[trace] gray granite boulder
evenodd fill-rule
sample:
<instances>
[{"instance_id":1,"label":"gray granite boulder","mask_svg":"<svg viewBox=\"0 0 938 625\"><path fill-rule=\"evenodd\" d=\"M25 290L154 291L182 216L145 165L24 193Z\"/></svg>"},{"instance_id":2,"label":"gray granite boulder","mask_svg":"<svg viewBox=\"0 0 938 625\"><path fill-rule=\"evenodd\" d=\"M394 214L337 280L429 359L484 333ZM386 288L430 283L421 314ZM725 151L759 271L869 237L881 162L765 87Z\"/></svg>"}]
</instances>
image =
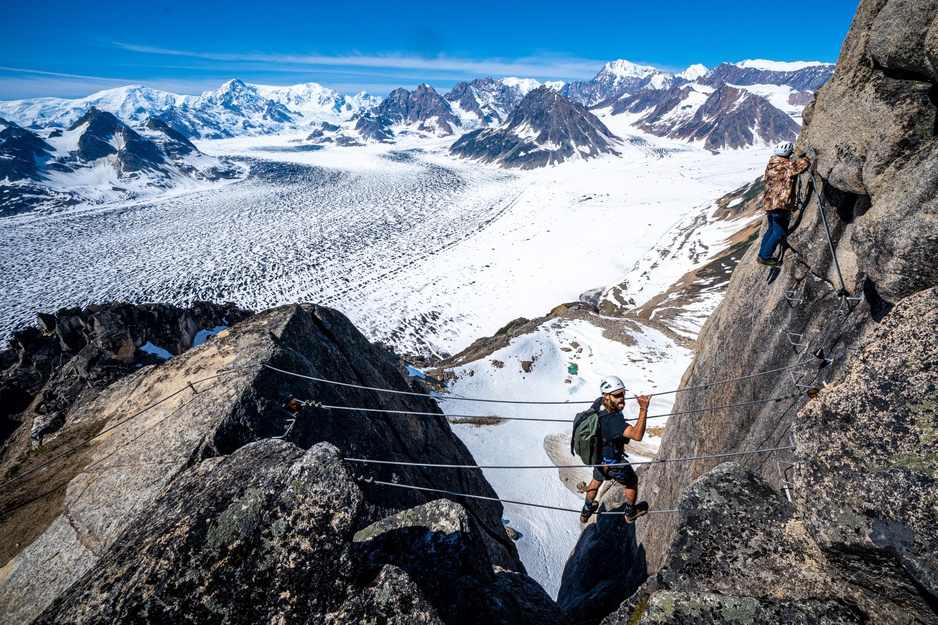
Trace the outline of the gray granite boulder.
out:
<instances>
[{"instance_id":1,"label":"gray granite boulder","mask_svg":"<svg viewBox=\"0 0 938 625\"><path fill-rule=\"evenodd\" d=\"M229 455L264 438L283 437L303 450L325 441L342 450L343 457L410 462L419 466L353 465L355 476L491 497L496 494L478 472L444 472L421 469L420 462L472 464L472 456L451 430L435 401L410 385L381 350L368 342L341 313L310 304L284 306L251 316L208 341L159 364L141 367L70 409L58 435L33 454L22 454L14 480L0 491L0 554L0 623L20 625L33 619L120 543L120 534L146 516L152 503L193 467ZM480 528L478 535L492 564L510 571L524 572L515 547L503 529L500 503L468 498L462 504ZM361 482L361 512L354 517L354 532L385 517L436 498L435 494ZM287 405L290 398L336 407L297 404L292 413ZM70 452L36 472L26 473L65 451ZM391 389L396 395L372 389ZM373 413L369 409L395 411Z\"/></svg>"},{"instance_id":2,"label":"gray granite boulder","mask_svg":"<svg viewBox=\"0 0 938 625\"><path fill-rule=\"evenodd\" d=\"M799 457L794 492L808 530L828 558L850 582L850 588L860 604L883 622L912 621L938 623L938 434L938 335L938 287L905 299L868 337L842 381L826 390L800 413L794 425Z\"/></svg>"},{"instance_id":3,"label":"gray granite boulder","mask_svg":"<svg viewBox=\"0 0 938 625\"><path fill-rule=\"evenodd\" d=\"M796 516L796 508L767 482L738 463L726 463L707 473L687 488L680 502L678 531L661 570L653 576L620 608L603 621L603 625L625 625L629 623L804 623L861 623L866 619L841 593L842 584Z\"/></svg>"}]
</instances>

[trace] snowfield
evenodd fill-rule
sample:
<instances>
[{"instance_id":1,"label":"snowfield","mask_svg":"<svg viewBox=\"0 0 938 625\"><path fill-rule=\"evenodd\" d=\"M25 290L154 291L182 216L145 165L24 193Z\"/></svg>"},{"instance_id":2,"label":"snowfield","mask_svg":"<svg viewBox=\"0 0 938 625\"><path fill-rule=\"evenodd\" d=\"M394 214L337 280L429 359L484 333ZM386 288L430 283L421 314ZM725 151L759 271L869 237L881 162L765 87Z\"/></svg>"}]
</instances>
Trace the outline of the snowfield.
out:
<instances>
[{"instance_id":1,"label":"snowfield","mask_svg":"<svg viewBox=\"0 0 938 625\"><path fill-rule=\"evenodd\" d=\"M569 454L572 419L598 396L599 381L606 375L619 375L632 396L676 389L692 354L656 330L644 326L631 333L636 342L629 346L604 338L602 330L586 321L547 322L536 333L518 338L507 347L492 354L491 358L456 370L459 378L450 388L456 397L500 398L534 402L571 402L565 405L532 405L477 403L449 399L441 403L446 414L512 418L495 425L457 424L453 426L480 466L524 466L579 465L580 459ZM502 499L567 508L563 511L505 503L506 522L523 536L516 544L528 573L556 599L564 564L580 533L579 512L584 498L560 482L558 469L482 469L485 476ZM673 404L673 394L652 399L649 415L667 414ZM626 417L634 419L639 414L634 400L626 403ZM578 481L590 481L591 471L581 467L575 471ZM648 429L665 426L668 418L649 418ZM656 450L661 438L648 434L643 442ZM632 446L627 450L631 460L647 459ZM577 374L570 374L570 363L576 364ZM521 363L531 362L528 373ZM547 449L553 444L553 460ZM530 421L522 419L541 419L554 421Z\"/></svg>"},{"instance_id":2,"label":"snowfield","mask_svg":"<svg viewBox=\"0 0 938 625\"><path fill-rule=\"evenodd\" d=\"M412 145L309 150L287 138L255 138L199 143L204 153L242 158L252 169L247 179L223 187L147 201L75 208L52 214L29 214L0 220L0 262L4 268L0 333L5 338L43 311L109 300L188 302L202 299L234 302L255 310L296 301L315 301L342 310L368 337L394 344L401 352L453 353L515 318L538 316L587 290L606 286L624 277L664 233L686 213L761 173L763 155L752 150L715 155L653 138L652 148L627 145L622 155L527 172L511 172L450 158L445 151L451 140L411 139Z\"/></svg>"},{"instance_id":3,"label":"snowfield","mask_svg":"<svg viewBox=\"0 0 938 625\"><path fill-rule=\"evenodd\" d=\"M208 155L229 157L251 167L246 179L226 185L147 200L21 215L1 220L0 336L8 339L17 328L34 322L35 312L107 301L190 303L194 300L230 301L257 310L285 303L311 301L343 311L371 339L391 343L400 353L452 354L520 317L536 318L586 292L600 292L632 275L632 295L643 301L668 288L671 279L708 258L677 258L662 239L677 226L712 210L713 200L761 175L768 155L765 150L728 151L718 154L635 132L624 115L602 121L624 140L621 154L531 171L507 171L449 157L447 150L452 140L407 136L395 145L316 149L294 137L263 137L199 142L197 147ZM505 421L497 425L454 425L480 465L553 465L560 459L575 465L567 444L572 416L597 396L599 378L619 374L632 394L674 390L691 359L690 351L653 327L633 325L625 342L610 340L598 326L582 320L549 322L487 359L465 365L450 390L459 396L572 403L556 406L506 405L443 401L445 413L557 419L549 422ZM567 508L559 511L505 504L506 521L522 534L518 546L528 572L556 598L563 566L580 530L577 513L583 498L558 479L558 469L484 470L487 478L502 498ZM668 414L674 395L653 397L650 414ZM713 246L730 233L724 223L699 240ZM718 296L693 312L701 322L719 301ZM651 435L647 447L653 454L658 441Z\"/></svg>"}]
</instances>

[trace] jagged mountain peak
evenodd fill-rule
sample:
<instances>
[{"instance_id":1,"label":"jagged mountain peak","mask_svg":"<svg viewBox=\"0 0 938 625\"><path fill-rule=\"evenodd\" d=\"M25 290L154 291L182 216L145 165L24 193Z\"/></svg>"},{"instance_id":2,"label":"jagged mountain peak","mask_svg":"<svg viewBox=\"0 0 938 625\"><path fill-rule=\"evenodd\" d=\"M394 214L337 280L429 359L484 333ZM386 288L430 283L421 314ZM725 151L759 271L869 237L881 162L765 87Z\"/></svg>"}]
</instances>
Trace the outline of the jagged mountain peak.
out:
<instances>
[{"instance_id":1,"label":"jagged mountain peak","mask_svg":"<svg viewBox=\"0 0 938 625\"><path fill-rule=\"evenodd\" d=\"M506 77L499 81L507 86L517 90L523 96L535 89L541 86L540 82L534 79L522 79L515 77ZM562 85L562 83L551 83L557 85Z\"/></svg>"},{"instance_id":2,"label":"jagged mountain peak","mask_svg":"<svg viewBox=\"0 0 938 625\"><path fill-rule=\"evenodd\" d=\"M404 88L395 89L376 107L361 117L356 124L355 130L365 138L383 142L390 142L394 136L393 126L413 126L416 130L439 136L448 136L454 134L454 127L461 127L461 122L445 99L429 84L420 84L412 93Z\"/></svg>"},{"instance_id":3,"label":"jagged mountain peak","mask_svg":"<svg viewBox=\"0 0 938 625\"><path fill-rule=\"evenodd\" d=\"M659 70L651 66L641 65L633 63L624 59L620 59L606 64L600 71L594 79L598 80L604 77L620 78L625 77L637 77L641 78L654 73L664 73Z\"/></svg>"},{"instance_id":4,"label":"jagged mountain peak","mask_svg":"<svg viewBox=\"0 0 938 625\"><path fill-rule=\"evenodd\" d=\"M618 154L615 148L619 141L600 120L582 106L570 100L551 87L542 85L525 96L499 128L477 130L466 134L454 143L450 150L452 155L488 163L497 163L503 167L528 169L561 163L571 159L590 159L605 154Z\"/></svg>"},{"instance_id":5,"label":"jagged mountain peak","mask_svg":"<svg viewBox=\"0 0 938 625\"><path fill-rule=\"evenodd\" d=\"M592 80L575 82L564 85L560 90L563 95L580 104L590 107L648 88L657 89L667 89L680 80L672 74L650 66L639 65L626 60L618 60L606 64Z\"/></svg>"},{"instance_id":6,"label":"jagged mountain peak","mask_svg":"<svg viewBox=\"0 0 938 625\"><path fill-rule=\"evenodd\" d=\"M791 117L774 107L765 99L751 92L722 83L713 87L696 83L686 84L662 91L644 90L617 100L612 109L612 113L644 113L633 125L649 134L699 143L705 148L714 152L793 139L798 134L799 126Z\"/></svg>"},{"instance_id":7,"label":"jagged mountain peak","mask_svg":"<svg viewBox=\"0 0 938 625\"><path fill-rule=\"evenodd\" d=\"M708 68L703 65L698 63L690 66L681 73L676 74L677 77L689 81L693 81L707 73Z\"/></svg>"},{"instance_id":8,"label":"jagged mountain peak","mask_svg":"<svg viewBox=\"0 0 938 625\"><path fill-rule=\"evenodd\" d=\"M93 106L67 129L72 132L87 124L86 132L92 132L96 134L107 133L112 133L123 127L127 126L110 112L109 112Z\"/></svg>"},{"instance_id":9,"label":"jagged mountain peak","mask_svg":"<svg viewBox=\"0 0 938 625\"><path fill-rule=\"evenodd\" d=\"M463 82L457 83L450 92L443 96L454 108L454 112L461 117L464 127L471 128L475 125L491 126L501 123L530 90L522 92L517 83L504 80L497 81L490 77L475 79L469 83Z\"/></svg>"}]
</instances>

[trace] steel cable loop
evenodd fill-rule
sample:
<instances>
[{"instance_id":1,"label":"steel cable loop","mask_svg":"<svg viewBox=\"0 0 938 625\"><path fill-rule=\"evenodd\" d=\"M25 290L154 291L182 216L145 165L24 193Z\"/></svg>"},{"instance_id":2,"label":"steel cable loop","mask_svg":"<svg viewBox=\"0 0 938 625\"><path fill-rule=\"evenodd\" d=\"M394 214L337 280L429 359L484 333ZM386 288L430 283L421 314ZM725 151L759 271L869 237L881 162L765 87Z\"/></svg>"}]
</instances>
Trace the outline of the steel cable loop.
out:
<instances>
[{"instance_id":1,"label":"steel cable loop","mask_svg":"<svg viewBox=\"0 0 938 625\"><path fill-rule=\"evenodd\" d=\"M69 448L37 466L14 477L0 484L1 489L29 475L70 454L107 433L176 396L187 391L197 392L194 385L240 371L249 367L240 367L229 369L223 369L212 375L193 381L189 381L180 389L127 417L107 428Z\"/></svg>"},{"instance_id":2,"label":"steel cable loop","mask_svg":"<svg viewBox=\"0 0 938 625\"><path fill-rule=\"evenodd\" d=\"M414 466L430 468L477 469L508 470L543 469L566 469L627 466L631 464L649 464L679 462L739 456L793 450L795 446L784 446L782 447L770 448L748 451L709 455L666 459L636 460L621 463L561 465L460 465L408 462L354 458L343 458L344 461L360 464L374 464L400 466Z\"/></svg>"},{"instance_id":3,"label":"steel cable loop","mask_svg":"<svg viewBox=\"0 0 938 625\"><path fill-rule=\"evenodd\" d=\"M507 421L522 421L545 422L570 423L572 419L531 418L523 417L513 417L489 415L459 415L401 410L326 405L319 402L304 400L296 400L301 405L318 408L342 411L356 411L370 413L396 414L420 416L443 417L457 419L481 419ZM697 409L646 416L646 420L696 413L710 410L740 407L750 405L782 401L807 395L807 391L802 391L772 398L717 406L713 406ZM629 417L625 421L636 421L638 417Z\"/></svg>"},{"instance_id":4,"label":"steel cable loop","mask_svg":"<svg viewBox=\"0 0 938 625\"><path fill-rule=\"evenodd\" d=\"M464 397L455 395L447 396L439 396L422 393L379 388L335 381L289 371L266 364L260 366L282 374L336 386L381 392L391 394L423 397L443 401L466 401L484 403L495 403L529 405L579 405L592 404L595 400L571 401L530 401ZM812 359L775 369L739 377L707 383L701 385L654 393L651 396L660 396L702 389L780 372L812 363Z\"/></svg>"},{"instance_id":5,"label":"steel cable loop","mask_svg":"<svg viewBox=\"0 0 938 625\"><path fill-rule=\"evenodd\" d=\"M374 484L384 485L421 491L439 493L459 497L484 500L517 505L568 512L581 513L579 509L572 509L555 506L510 500L480 495L476 495L445 490L376 480L360 478L359 481ZM595 516L606 515L625 515L625 511L596 511ZM659 510L655 511L649 510L645 514L653 514L674 513L679 511L678 510Z\"/></svg>"}]
</instances>

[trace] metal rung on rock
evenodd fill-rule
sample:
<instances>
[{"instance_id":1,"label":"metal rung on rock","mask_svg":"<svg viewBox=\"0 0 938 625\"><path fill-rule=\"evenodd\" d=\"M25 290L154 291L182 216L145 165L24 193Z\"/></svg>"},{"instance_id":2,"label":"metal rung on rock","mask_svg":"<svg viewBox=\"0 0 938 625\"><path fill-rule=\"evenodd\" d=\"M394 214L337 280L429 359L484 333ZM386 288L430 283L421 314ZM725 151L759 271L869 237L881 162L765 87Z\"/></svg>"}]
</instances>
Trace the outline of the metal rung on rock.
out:
<instances>
[{"instance_id":1,"label":"metal rung on rock","mask_svg":"<svg viewBox=\"0 0 938 625\"><path fill-rule=\"evenodd\" d=\"M790 343L795 349L795 353L801 353L805 350L799 351L798 352L798 348L807 348L807 343L800 342L803 340L803 334L800 333L786 332L787 337Z\"/></svg>"},{"instance_id":2,"label":"metal rung on rock","mask_svg":"<svg viewBox=\"0 0 938 625\"><path fill-rule=\"evenodd\" d=\"M789 372L791 380L794 385L799 388L812 388L810 384L801 384L798 380L802 379L808 372L801 370L796 371L791 369ZM797 372L798 377L794 376Z\"/></svg>"},{"instance_id":3,"label":"metal rung on rock","mask_svg":"<svg viewBox=\"0 0 938 625\"><path fill-rule=\"evenodd\" d=\"M796 297L797 293L797 289L793 289L785 292L785 297L786 299L792 307L795 307L802 303L805 299Z\"/></svg>"}]
</instances>

